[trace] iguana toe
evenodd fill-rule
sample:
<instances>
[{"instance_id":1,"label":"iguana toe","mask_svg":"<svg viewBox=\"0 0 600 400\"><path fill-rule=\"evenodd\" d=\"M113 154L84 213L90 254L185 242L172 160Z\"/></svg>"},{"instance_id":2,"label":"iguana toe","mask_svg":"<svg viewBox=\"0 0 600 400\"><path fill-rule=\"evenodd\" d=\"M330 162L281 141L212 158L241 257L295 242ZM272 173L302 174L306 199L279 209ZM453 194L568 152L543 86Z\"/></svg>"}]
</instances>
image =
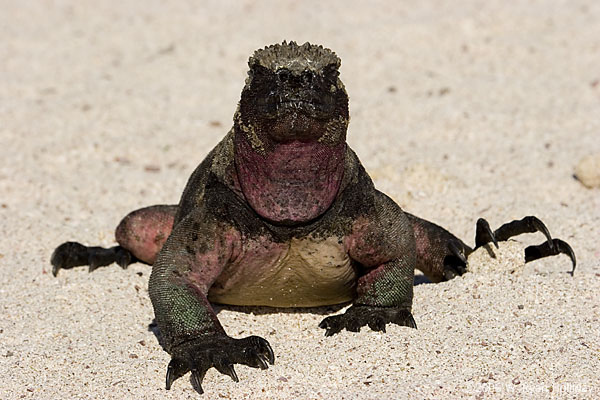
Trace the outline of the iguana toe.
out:
<instances>
[{"instance_id":1,"label":"iguana toe","mask_svg":"<svg viewBox=\"0 0 600 400\"><path fill-rule=\"evenodd\" d=\"M223 374L226 375L230 376L234 382L239 382L239 379L235 371L233 364L229 363L225 364L222 364L216 363L215 366L216 369Z\"/></svg>"},{"instance_id":2,"label":"iguana toe","mask_svg":"<svg viewBox=\"0 0 600 400\"><path fill-rule=\"evenodd\" d=\"M69 269L78 266L88 265L88 248L85 246L77 242L65 242L57 247L51 255L51 263L53 267L52 272L54 276L57 276L59 269Z\"/></svg>"},{"instance_id":3,"label":"iguana toe","mask_svg":"<svg viewBox=\"0 0 600 400\"><path fill-rule=\"evenodd\" d=\"M494 234L499 241L505 241L512 237L525 233L530 233L541 232L546 237L549 248L553 248L553 242L552 237L548 229L540 219L534 216L527 216L519 220L515 220L504 224L494 231Z\"/></svg>"},{"instance_id":4,"label":"iguana toe","mask_svg":"<svg viewBox=\"0 0 600 400\"><path fill-rule=\"evenodd\" d=\"M172 358L167 368L166 381L166 390L170 390L173 382L177 379L182 376L188 371L187 364L183 359Z\"/></svg>"},{"instance_id":5,"label":"iguana toe","mask_svg":"<svg viewBox=\"0 0 600 400\"><path fill-rule=\"evenodd\" d=\"M462 275L467 272L467 253L468 249L466 249L463 243L458 240L450 240L447 246L450 254L445 257L443 261L443 273L444 279L449 280Z\"/></svg>"},{"instance_id":6,"label":"iguana toe","mask_svg":"<svg viewBox=\"0 0 600 400\"><path fill-rule=\"evenodd\" d=\"M476 236L475 240L476 244L476 248L484 245L488 243L493 242L496 248L498 248L498 245L496 235L492 231L488 222L483 218L479 218L476 225Z\"/></svg>"},{"instance_id":7,"label":"iguana toe","mask_svg":"<svg viewBox=\"0 0 600 400\"><path fill-rule=\"evenodd\" d=\"M197 369L192 369L191 374L191 380L192 386L201 394L205 393L201 385L202 382L206 373L206 370L200 371Z\"/></svg>"},{"instance_id":8,"label":"iguana toe","mask_svg":"<svg viewBox=\"0 0 600 400\"><path fill-rule=\"evenodd\" d=\"M368 325L371 330L381 332L386 332L386 323L385 319L380 316L374 316L374 318L368 322Z\"/></svg>"},{"instance_id":9,"label":"iguana toe","mask_svg":"<svg viewBox=\"0 0 600 400\"><path fill-rule=\"evenodd\" d=\"M539 245L528 246L525 250L525 263L549 256L561 254L565 254L571 259L573 268L569 273L573 276L576 265L576 257L574 251L568 243L559 239L553 239L549 242L545 242Z\"/></svg>"}]
</instances>

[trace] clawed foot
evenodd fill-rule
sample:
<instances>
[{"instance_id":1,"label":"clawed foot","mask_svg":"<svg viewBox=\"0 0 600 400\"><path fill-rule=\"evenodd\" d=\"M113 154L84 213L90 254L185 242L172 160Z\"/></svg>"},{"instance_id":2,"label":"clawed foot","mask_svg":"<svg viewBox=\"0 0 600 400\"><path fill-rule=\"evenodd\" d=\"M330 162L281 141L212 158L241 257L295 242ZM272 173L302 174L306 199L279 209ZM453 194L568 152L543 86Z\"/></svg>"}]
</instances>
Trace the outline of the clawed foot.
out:
<instances>
[{"instance_id":1,"label":"clawed foot","mask_svg":"<svg viewBox=\"0 0 600 400\"><path fill-rule=\"evenodd\" d=\"M525 262L529 262L535 260L546 257L561 254L566 254L571 259L573 268L570 274L573 275L576 265L576 258L574 252L569 244L559 239L553 239L549 231L543 222L534 216L527 216L520 220L516 220L505 224L492 233L486 220L482 218L477 221L476 244L476 248L486 244L492 241L497 245L497 241L505 241L512 237L525 233L542 232L546 237L546 242L535 246L529 246L525 251ZM491 234L491 239L488 235Z\"/></svg>"},{"instance_id":2,"label":"clawed foot","mask_svg":"<svg viewBox=\"0 0 600 400\"><path fill-rule=\"evenodd\" d=\"M450 280L458 276L462 276L467 270L467 257L473 251L457 239L448 242L448 246L449 254L444 258L443 275L445 280Z\"/></svg>"},{"instance_id":3,"label":"clawed foot","mask_svg":"<svg viewBox=\"0 0 600 400\"><path fill-rule=\"evenodd\" d=\"M203 391L201 384L206 373L212 366L220 372L231 377L233 381L238 382L239 380L232 364L243 364L254 368L267 369L269 364L274 365L274 356L272 348L266 340L257 336L252 336L241 339L237 339L221 334L200 338L181 344L171 351L172 358L168 366L166 377L166 389L169 390L176 379L191 371L191 383L201 395Z\"/></svg>"},{"instance_id":4,"label":"clawed foot","mask_svg":"<svg viewBox=\"0 0 600 400\"><path fill-rule=\"evenodd\" d=\"M125 269L130 264L138 260L127 250L120 246L115 246L107 249L100 247L88 247L76 242L65 242L56 248L51 257L51 263L53 266L52 273L56 277L60 269L68 269L79 266L89 266L89 272L91 272L99 267L109 265L115 262Z\"/></svg>"},{"instance_id":5,"label":"clawed foot","mask_svg":"<svg viewBox=\"0 0 600 400\"><path fill-rule=\"evenodd\" d=\"M382 307L362 305L353 305L343 314L331 316L324 319L319 325L319 327L326 330L325 336L331 336L345 329L352 332L359 332L362 326L368 326L374 331L380 331L385 332L386 323L392 323L413 328L417 328L416 324L409 310L391 307Z\"/></svg>"},{"instance_id":6,"label":"clawed foot","mask_svg":"<svg viewBox=\"0 0 600 400\"><path fill-rule=\"evenodd\" d=\"M525 249L525 263L546 257L561 254L565 254L571 259L573 267L569 274L573 275L576 265L576 259L575 254L570 245L562 240L553 238L544 223L535 216L527 216L520 220L515 220L511 222L504 224L493 232L485 219L481 218L477 221L475 243L475 249L483 246L489 243L493 243L498 249L498 242L507 240L512 237L525 233L542 232L546 238L546 242L538 245L530 246ZM448 243L448 248L449 254L444 261L444 277L447 281L465 273L467 269L467 258L473 250L464 245L460 240L453 240Z\"/></svg>"}]
</instances>

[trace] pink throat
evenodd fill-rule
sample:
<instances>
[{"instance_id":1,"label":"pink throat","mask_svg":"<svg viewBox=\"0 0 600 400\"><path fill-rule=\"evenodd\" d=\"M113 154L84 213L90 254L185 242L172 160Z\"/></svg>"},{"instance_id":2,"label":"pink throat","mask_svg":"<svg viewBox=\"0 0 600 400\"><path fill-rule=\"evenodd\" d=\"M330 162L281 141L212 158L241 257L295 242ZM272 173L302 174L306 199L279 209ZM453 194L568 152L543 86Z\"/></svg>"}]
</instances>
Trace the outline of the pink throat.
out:
<instances>
[{"instance_id":1,"label":"pink throat","mask_svg":"<svg viewBox=\"0 0 600 400\"><path fill-rule=\"evenodd\" d=\"M273 222L294 224L310 221L321 215L331 206L337 195L343 177L346 146L345 142L333 146L316 142L305 143L297 141L275 144L273 148L262 154L254 150L244 135L236 135L235 145L237 174L242 191L251 207L261 216Z\"/></svg>"}]
</instances>

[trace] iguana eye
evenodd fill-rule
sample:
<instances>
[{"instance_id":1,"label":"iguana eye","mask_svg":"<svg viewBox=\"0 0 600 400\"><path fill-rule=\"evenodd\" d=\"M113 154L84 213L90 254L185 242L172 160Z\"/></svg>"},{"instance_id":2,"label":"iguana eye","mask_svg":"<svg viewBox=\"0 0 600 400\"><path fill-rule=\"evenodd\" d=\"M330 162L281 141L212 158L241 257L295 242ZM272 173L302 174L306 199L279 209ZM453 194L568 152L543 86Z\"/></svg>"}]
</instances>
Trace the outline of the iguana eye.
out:
<instances>
[{"instance_id":1,"label":"iguana eye","mask_svg":"<svg viewBox=\"0 0 600 400\"><path fill-rule=\"evenodd\" d=\"M330 68L327 68L324 72L323 76L325 80L335 85L338 79L339 73L339 71L334 67Z\"/></svg>"},{"instance_id":2,"label":"iguana eye","mask_svg":"<svg viewBox=\"0 0 600 400\"><path fill-rule=\"evenodd\" d=\"M288 81L289 80L291 75L288 69L282 68L277 71L277 75L280 82L284 83Z\"/></svg>"}]
</instances>

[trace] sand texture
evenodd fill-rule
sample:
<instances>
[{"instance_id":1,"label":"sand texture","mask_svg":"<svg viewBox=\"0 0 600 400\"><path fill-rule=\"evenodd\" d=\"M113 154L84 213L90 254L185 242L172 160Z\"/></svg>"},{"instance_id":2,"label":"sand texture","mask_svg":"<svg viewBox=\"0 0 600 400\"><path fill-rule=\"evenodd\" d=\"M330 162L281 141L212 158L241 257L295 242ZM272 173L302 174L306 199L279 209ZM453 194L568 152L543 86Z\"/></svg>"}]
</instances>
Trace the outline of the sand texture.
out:
<instances>
[{"instance_id":1,"label":"sand texture","mask_svg":"<svg viewBox=\"0 0 600 400\"><path fill-rule=\"evenodd\" d=\"M474 271L447 283L416 285L413 311L419 330L389 326L386 335L364 328L360 334L345 332L326 339L317 325L329 309L279 311L249 308L220 310L219 317L229 334L237 338L253 334L268 338L276 353L276 364L265 372L237 365L239 384L211 369L204 380L205 399L411 399L600 398L600 188L587 188L572 176L579 161L600 151L600 2L596 1L337 1L46 1L0 0L0 399L198 399L186 375L168 392L163 388L168 357L148 327L154 317L146 286L151 268L137 263L125 271L115 266L88 274L84 267L52 276L48 258L62 241L77 240L90 245L112 246L114 228L125 213L148 204L176 203L192 170L229 129L246 73L246 60L255 48L285 40L309 41L331 47L342 59L341 76L350 95L349 141L379 188L395 199L404 209L442 225L472 245L477 217L486 217L493 227L533 213L545 222L553 235L571 243L579 259L574 278L566 255L523 264L523 248L544 241L541 234L522 235L503 245L495 261L480 252L470 260Z\"/></svg>"}]
</instances>

